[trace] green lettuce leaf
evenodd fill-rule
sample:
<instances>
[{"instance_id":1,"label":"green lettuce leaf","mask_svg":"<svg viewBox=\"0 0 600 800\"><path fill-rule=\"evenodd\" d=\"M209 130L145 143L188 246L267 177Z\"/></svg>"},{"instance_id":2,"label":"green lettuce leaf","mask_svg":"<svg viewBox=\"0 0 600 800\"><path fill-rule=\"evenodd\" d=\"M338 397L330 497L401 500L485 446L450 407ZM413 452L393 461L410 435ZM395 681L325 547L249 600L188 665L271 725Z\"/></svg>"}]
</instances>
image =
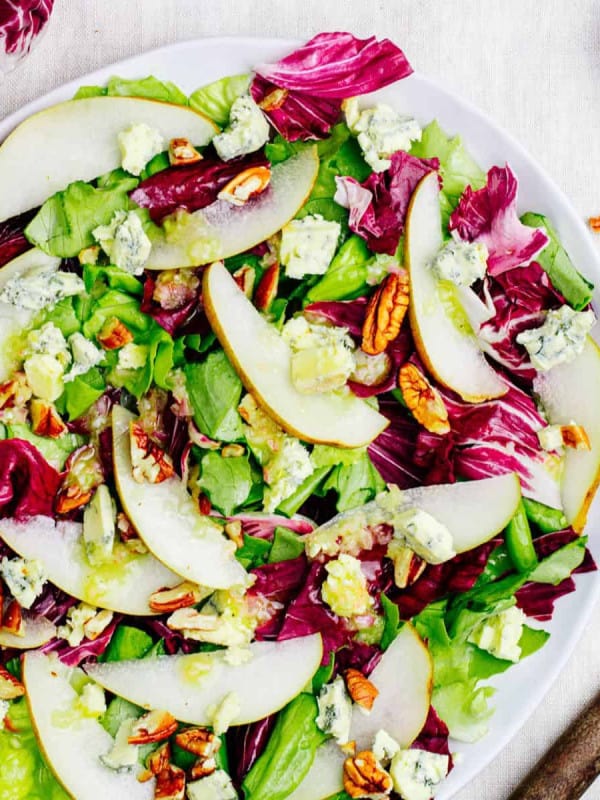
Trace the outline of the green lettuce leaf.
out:
<instances>
[{"instance_id":1,"label":"green lettuce leaf","mask_svg":"<svg viewBox=\"0 0 600 800\"><path fill-rule=\"evenodd\" d=\"M214 506L226 516L232 515L236 509L246 501L252 487L252 472L248 457L244 456L224 458L221 454L215 451L210 451L201 460L201 475L197 483L208 496Z\"/></svg>"},{"instance_id":2,"label":"green lettuce leaf","mask_svg":"<svg viewBox=\"0 0 600 800\"><path fill-rule=\"evenodd\" d=\"M344 243L332 261L322 279L311 288L306 295L305 304L322 301L348 300L363 295L367 290L368 264L371 258L371 253L364 240L356 235L352 235Z\"/></svg>"},{"instance_id":3,"label":"green lettuce leaf","mask_svg":"<svg viewBox=\"0 0 600 800\"><path fill-rule=\"evenodd\" d=\"M268 559L269 563L275 563L296 558L304 552L304 545L303 538L288 528L277 526L274 532L273 540Z\"/></svg>"},{"instance_id":4,"label":"green lettuce leaf","mask_svg":"<svg viewBox=\"0 0 600 800\"><path fill-rule=\"evenodd\" d=\"M313 449L311 455L311 461L315 467L346 465L346 466L354 464L362 460L366 452L366 448L340 448L333 446L316 444Z\"/></svg>"},{"instance_id":5,"label":"green lettuce leaf","mask_svg":"<svg viewBox=\"0 0 600 800\"><path fill-rule=\"evenodd\" d=\"M97 96L109 96L138 97L181 105L188 105L188 100L185 94L174 84L170 82L163 82L152 76L140 79L127 79L116 76L110 78L106 87L96 86L81 86L74 96L74 99L79 99Z\"/></svg>"},{"instance_id":6,"label":"green lettuce leaf","mask_svg":"<svg viewBox=\"0 0 600 800\"><path fill-rule=\"evenodd\" d=\"M237 549L235 555L238 561L248 570L261 566L267 563L269 552L271 549L271 542L266 540L244 534L242 547Z\"/></svg>"},{"instance_id":7,"label":"green lettuce leaf","mask_svg":"<svg viewBox=\"0 0 600 800\"><path fill-rule=\"evenodd\" d=\"M539 564L529 575L529 580L536 582L557 585L570 576L573 571L583 562L585 556L587 537L580 537L561 548L544 559Z\"/></svg>"},{"instance_id":8,"label":"green lettuce leaf","mask_svg":"<svg viewBox=\"0 0 600 800\"><path fill-rule=\"evenodd\" d=\"M47 461L58 470L61 471L70 453L85 443L84 437L73 433L66 433L56 439L35 435L30 427L24 423L6 424L7 438L17 438L29 441L39 450Z\"/></svg>"},{"instance_id":9,"label":"green lettuce leaf","mask_svg":"<svg viewBox=\"0 0 600 800\"><path fill-rule=\"evenodd\" d=\"M234 441L243 437L241 418L237 410L242 392L242 384L224 352L220 350L210 354L204 362L187 364L184 369L187 389L194 414L194 420L199 429L210 438L225 441Z\"/></svg>"},{"instance_id":10,"label":"green lettuce leaf","mask_svg":"<svg viewBox=\"0 0 600 800\"><path fill-rule=\"evenodd\" d=\"M191 94L189 100L190 107L208 117L221 127L225 127L229 121L230 109L236 99L247 92L249 87L252 76L247 73L223 78L198 89Z\"/></svg>"},{"instance_id":11,"label":"green lettuce leaf","mask_svg":"<svg viewBox=\"0 0 600 800\"><path fill-rule=\"evenodd\" d=\"M134 659L141 659L151 650L153 643L151 636L141 629L131 626L122 624L117 626L107 648L99 660L106 662L110 662Z\"/></svg>"},{"instance_id":12,"label":"green lettuce leaf","mask_svg":"<svg viewBox=\"0 0 600 800\"><path fill-rule=\"evenodd\" d=\"M62 413L66 413L70 421L76 419L87 411L90 407L106 390L106 383L100 370L94 367L84 374L76 377L71 381L65 384L65 390L57 402L57 408Z\"/></svg>"},{"instance_id":13,"label":"green lettuce leaf","mask_svg":"<svg viewBox=\"0 0 600 800\"><path fill-rule=\"evenodd\" d=\"M337 466L330 475L323 486L323 491L331 490L337 493L338 497L336 505L337 510L341 512L354 508L372 500L378 492L383 491L387 486L373 465L367 453L365 451L360 459L351 464Z\"/></svg>"}]
</instances>

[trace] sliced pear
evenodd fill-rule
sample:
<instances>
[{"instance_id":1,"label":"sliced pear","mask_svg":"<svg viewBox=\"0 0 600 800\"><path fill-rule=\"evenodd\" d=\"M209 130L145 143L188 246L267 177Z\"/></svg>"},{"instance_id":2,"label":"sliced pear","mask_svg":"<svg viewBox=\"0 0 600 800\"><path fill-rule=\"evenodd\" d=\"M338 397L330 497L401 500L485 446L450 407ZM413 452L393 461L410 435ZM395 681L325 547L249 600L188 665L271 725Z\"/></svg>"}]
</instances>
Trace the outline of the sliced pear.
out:
<instances>
[{"instance_id":1,"label":"sliced pear","mask_svg":"<svg viewBox=\"0 0 600 800\"><path fill-rule=\"evenodd\" d=\"M433 671L432 661L426 646L410 624L405 624L369 678L379 691L371 712L367 716L354 707L350 739L355 741L357 751L371 750L376 732L383 729L406 749L421 731L428 715L431 699ZM342 778L343 764L346 756L334 742L330 741L318 749L312 767L303 781L286 800L323 800L342 790Z\"/></svg>"},{"instance_id":2,"label":"sliced pear","mask_svg":"<svg viewBox=\"0 0 600 800\"><path fill-rule=\"evenodd\" d=\"M491 539L503 529L514 515L521 497L520 480L515 472L475 481L417 487L401 491L397 512L410 507L415 507L427 512L446 527L452 536L454 550L458 553L466 552ZM356 515L357 523L373 526L381 524L394 524L393 513L388 508L384 508L375 500L360 507L337 515L313 532L304 537L310 555L310 543L322 539L324 533L342 523L344 528L348 528L348 522Z\"/></svg>"},{"instance_id":3,"label":"sliced pear","mask_svg":"<svg viewBox=\"0 0 600 800\"><path fill-rule=\"evenodd\" d=\"M352 448L367 445L388 426L388 420L353 394L303 394L297 391L291 380L291 350L274 326L268 323L239 288L222 263L214 263L204 272L203 295L206 313L213 329L245 386L267 413L272 417L289 433L305 441L323 443Z\"/></svg>"},{"instance_id":4,"label":"sliced pear","mask_svg":"<svg viewBox=\"0 0 600 800\"><path fill-rule=\"evenodd\" d=\"M407 215L405 242L406 265L410 276L410 302L409 307L410 323L418 353L432 375L443 385L456 392L467 402L478 402L504 395L508 387L487 362L469 325L453 285L438 280L429 266L442 245L442 236L438 178L437 173L429 173L419 183L412 196Z\"/></svg>"},{"instance_id":5,"label":"sliced pear","mask_svg":"<svg viewBox=\"0 0 600 800\"><path fill-rule=\"evenodd\" d=\"M142 767L130 771L113 771L102 764L100 757L108 753L113 745L113 739L97 720L79 715L73 710L78 696L69 681L70 671L55 658L36 652L24 655L22 663L22 672L30 714L38 743L52 772L68 793L78 800L96 800L101 797L113 800L150 800L154 799L155 780L141 783L136 779ZM74 718L69 722L70 713Z\"/></svg>"},{"instance_id":6,"label":"sliced pear","mask_svg":"<svg viewBox=\"0 0 600 800\"><path fill-rule=\"evenodd\" d=\"M111 560L101 567L92 567L86 558L81 525L74 522L55 522L50 517L38 516L19 522L9 519L0 519L0 538L21 557L29 559L38 559L42 562L46 576L51 583L76 598L92 605L131 615L144 616L154 614L148 605L149 595L161 588L174 586L181 582L181 577L168 570L151 555L136 555L118 545Z\"/></svg>"},{"instance_id":7,"label":"sliced pear","mask_svg":"<svg viewBox=\"0 0 600 800\"><path fill-rule=\"evenodd\" d=\"M534 381L533 389L539 397L550 424L568 424L574 422L584 428L589 438L591 447L589 451L566 448L564 467L561 485L561 497L564 513L569 523L577 532L581 532L585 525L589 508L600 482L600 349L590 336L582 353L572 362L559 365L544 373L538 373Z\"/></svg>"},{"instance_id":8,"label":"sliced pear","mask_svg":"<svg viewBox=\"0 0 600 800\"><path fill-rule=\"evenodd\" d=\"M46 618L32 613L26 610L22 610L22 624L18 635L10 632L4 628L0 628L0 647L12 648L20 650L34 649L42 646L56 636L56 626Z\"/></svg>"},{"instance_id":9,"label":"sliced pear","mask_svg":"<svg viewBox=\"0 0 600 800\"><path fill-rule=\"evenodd\" d=\"M109 691L146 709L159 708L168 711L180 721L200 725L210 725L216 708L233 691L237 696L239 711L232 724L237 725L253 722L276 712L300 692L316 671L322 659L322 642L320 633L281 642L255 642L249 646L253 657L241 664L231 665L225 659L224 651L187 655L162 656L151 660L136 660L86 665L87 674Z\"/></svg>"},{"instance_id":10,"label":"sliced pear","mask_svg":"<svg viewBox=\"0 0 600 800\"><path fill-rule=\"evenodd\" d=\"M130 422L136 418L122 406L114 406L112 414L113 432L113 453L115 480L123 507L142 540L157 559L174 572L190 581L208 587L225 589L235 585L247 585L249 576L234 556L235 547L223 534L222 527L209 517L201 515L181 479L177 475L159 484L139 483L133 479L130 449Z\"/></svg>"},{"instance_id":11,"label":"sliced pear","mask_svg":"<svg viewBox=\"0 0 600 800\"><path fill-rule=\"evenodd\" d=\"M155 239L146 268L159 270L200 265L241 253L266 240L282 228L301 208L311 191L317 176L319 164L316 148L310 148L272 168L271 180L268 189L245 206L236 206L224 200L218 200L204 208L184 216L185 225L178 224L177 229L162 239Z\"/></svg>"},{"instance_id":12,"label":"sliced pear","mask_svg":"<svg viewBox=\"0 0 600 800\"><path fill-rule=\"evenodd\" d=\"M117 135L132 124L144 123L160 131L166 143L172 138L185 137L198 146L208 145L218 128L207 118L187 107L139 98L121 97L94 97L64 102L41 111L29 117L8 136L0 148L0 221L41 205L47 198L76 180L89 181L119 166L121 161Z\"/></svg>"}]
</instances>

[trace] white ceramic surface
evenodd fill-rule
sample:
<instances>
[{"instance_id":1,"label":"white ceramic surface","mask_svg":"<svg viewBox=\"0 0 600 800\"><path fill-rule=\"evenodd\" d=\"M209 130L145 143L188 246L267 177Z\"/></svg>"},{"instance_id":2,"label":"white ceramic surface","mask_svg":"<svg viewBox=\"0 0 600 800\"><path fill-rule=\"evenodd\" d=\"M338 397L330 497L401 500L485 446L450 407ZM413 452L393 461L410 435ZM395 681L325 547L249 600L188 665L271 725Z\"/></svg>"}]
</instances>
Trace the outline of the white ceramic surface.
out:
<instances>
[{"instance_id":1,"label":"white ceramic surface","mask_svg":"<svg viewBox=\"0 0 600 800\"><path fill-rule=\"evenodd\" d=\"M392 104L417 117L423 125L436 117L448 134L460 134L471 153L482 167L509 162L519 179L519 211L533 210L549 216L576 266L600 286L600 260L587 230L571 204L554 183L521 145L474 107L425 77L417 74L377 94ZM491 682L498 690L495 698L496 712L491 722L489 735L474 745L453 742L454 749L462 753L462 758L437 796L439 800L447 800L484 768L516 733L543 698L571 654L600 594L600 582L596 573L576 577L577 591L559 600L552 622L543 626L553 634L542 650ZM275 60L290 51L296 42L286 40L235 38L214 38L171 45L109 66L67 84L34 101L0 123L0 141L20 121L41 108L71 97L80 85L103 83L112 75L139 77L150 73L173 81L189 92L224 75L247 71L256 63ZM588 522L588 532L600 524L600 501L595 501ZM600 562L600 536L591 535L590 550ZM600 293L595 293L596 304L600 299Z\"/></svg>"}]
</instances>

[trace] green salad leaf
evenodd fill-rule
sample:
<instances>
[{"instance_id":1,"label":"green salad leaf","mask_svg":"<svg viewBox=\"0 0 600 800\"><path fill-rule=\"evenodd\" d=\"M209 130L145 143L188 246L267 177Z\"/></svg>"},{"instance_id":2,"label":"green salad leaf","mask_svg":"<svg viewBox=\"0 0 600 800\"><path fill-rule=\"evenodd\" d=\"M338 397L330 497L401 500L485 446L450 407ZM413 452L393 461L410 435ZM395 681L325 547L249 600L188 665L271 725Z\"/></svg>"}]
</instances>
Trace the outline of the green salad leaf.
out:
<instances>
[{"instance_id":1,"label":"green salad leaf","mask_svg":"<svg viewBox=\"0 0 600 800\"><path fill-rule=\"evenodd\" d=\"M322 301L348 300L364 294L369 288L367 283L368 271L367 265L372 258L371 253L363 239L356 235L352 235L344 243L335 256L322 279L308 290L305 297L305 304Z\"/></svg>"},{"instance_id":2,"label":"green salad leaf","mask_svg":"<svg viewBox=\"0 0 600 800\"><path fill-rule=\"evenodd\" d=\"M341 512L354 508L372 500L377 493L385 489L386 485L369 458L365 451L357 461L347 465L341 464L333 469L323 486L324 491L332 490L337 493L338 497L336 505L337 510Z\"/></svg>"},{"instance_id":3,"label":"green salad leaf","mask_svg":"<svg viewBox=\"0 0 600 800\"><path fill-rule=\"evenodd\" d=\"M69 454L85 443L84 437L73 433L66 433L57 438L53 438L36 435L26 423L6 423L7 437L26 440L34 444L48 462L58 470L62 470Z\"/></svg>"},{"instance_id":4,"label":"green salad leaf","mask_svg":"<svg viewBox=\"0 0 600 800\"><path fill-rule=\"evenodd\" d=\"M221 127L228 125L231 107L236 99L248 91L252 76L247 73L223 78L198 89L191 94L189 100L190 107L208 117Z\"/></svg>"},{"instance_id":5,"label":"green salad leaf","mask_svg":"<svg viewBox=\"0 0 600 800\"><path fill-rule=\"evenodd\" d=\"M127 79L116 76L110 78L106 87L96 86L80 86L73 99L80 99L98 96L138 97L181 105L188 105L188 98L174 83L162 81L153 76L140 79Z\"/></svg>"},{"instance_id":6,"label":"green salad leaf","mask_svg":"<svg viewBox=\"0 0 600 800\"><path fill-rule=\"evenodd\" d=\"M243 438L241 418L237 410L242 392L242 384L224 352L220 350L209 354L203 362L187 364L184 369L187 389L194 414L194 420L199 429L210 438L225 441L234 441Z\"/></svg>"},{"instance_id":7,"label":"green salad leaf","mask_svg":"<svg viewBox=\"0 0 600 800\"><path fill-rule=\"evenodd\" d=\"M252 470L247 456L231 457L224 457L216 451L209 451L201 460L201 473L198 484L207 495L214 506L226 516L232 515L236 509L246 501L252 487Z\"/></svg>"}]
</instances>

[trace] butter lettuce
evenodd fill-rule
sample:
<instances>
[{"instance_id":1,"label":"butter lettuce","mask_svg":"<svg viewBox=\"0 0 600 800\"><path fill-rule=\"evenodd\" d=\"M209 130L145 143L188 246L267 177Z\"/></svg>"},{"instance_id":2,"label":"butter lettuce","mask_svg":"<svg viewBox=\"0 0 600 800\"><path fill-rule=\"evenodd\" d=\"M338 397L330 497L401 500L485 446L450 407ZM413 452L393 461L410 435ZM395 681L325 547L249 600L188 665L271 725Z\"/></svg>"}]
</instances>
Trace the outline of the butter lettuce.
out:
<instances>
[{"instance_id":1,"label":"butter lettuce","mask_svg":"<svg viewBox=\"0 0 600 800\"><path fill-rule=\"evenodd\" d=\"M225 458L215 451L210 451L201 460L201 474L198 484L210 499L212 504L225 515L229 516L248 499L252 486L252 470L248 458L244 456Z\"/></svg>"},{"instance_id":2,"label":"butter lettuce","mask_svg":"<svg viewBox=\"0 0 600 800\"><path fill-rule=\"evenodd\" d=\"M232 441L242 438L243 433L240 415L237 410L242 392L242 384L223 350L209 354L204 362L188 364L184 369L187 389L194 414L194 420L200 431L210 438L219 440Z\"/></svg>"},{"instance_id":3,"label":"butter lettuce","mask_svg":"<svg viewBox=\"0 0 600 800\"><path fill-rule=\"evenodd\" d=\"M173 83L166 81L161 81L152 75L141 79L127 79L115 76L110 78L106 87L96 86L81 86L72 99L81 99L98 96L115 96L138 97L181 105L188 105L188 100L185 94Z\"/></svg>"},{"instance_id":4,"label":"butter lettuce","mask_svg":"<svg viewBox=\"0 0 600 800\"><path fill-rule=\"evenodd\" d=\"M207 116L222 128L228 124L231 107L236 99L247 92L249 87L251 78L251 74L241 74L223 78L196 90L190 95L189 104L192 109Z\"/></svg>"}]
</instances>

